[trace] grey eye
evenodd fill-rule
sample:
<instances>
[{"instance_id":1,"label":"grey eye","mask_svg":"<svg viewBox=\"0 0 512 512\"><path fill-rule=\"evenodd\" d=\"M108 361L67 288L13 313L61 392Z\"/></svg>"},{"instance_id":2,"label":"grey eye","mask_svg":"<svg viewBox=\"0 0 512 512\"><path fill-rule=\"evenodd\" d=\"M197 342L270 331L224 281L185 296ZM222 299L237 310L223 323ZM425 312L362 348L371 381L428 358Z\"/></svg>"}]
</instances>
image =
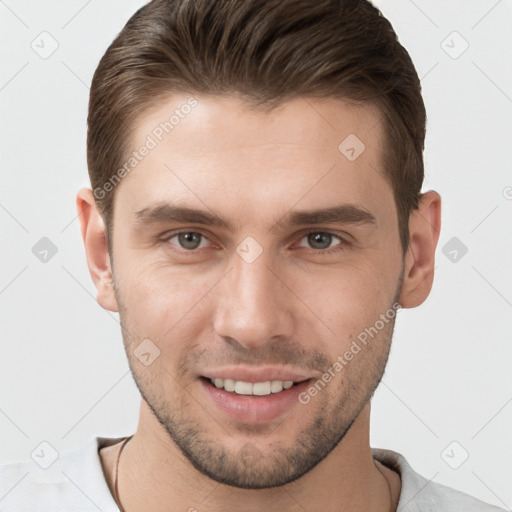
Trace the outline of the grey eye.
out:
<instances>
[{"instance_id":1,"label":"grey eye","mask_svg":"<svg viewBox=\"0 0 512 512\"><path fill-rule=\"evenodd\" d=\"M336 239L341 240L341 238L333 234L326 232L312 232L305 235L304 238L307 238L307 242L313 249L320 250L330 248L331 244Z\"/></svg>"},{"instance_id":2,"label":"grey eye","mask_svg":"<svg viewBox=\"0 0 512 512\"><path fill-rule=\"evenodd\" d=\"M172 240L172 238L178 237L179 246L185 249L192 250L197 249L200 245L203 235L199 233L191 232L183 232L174 235L168 240Z\"/></svg>"}]
</instances>

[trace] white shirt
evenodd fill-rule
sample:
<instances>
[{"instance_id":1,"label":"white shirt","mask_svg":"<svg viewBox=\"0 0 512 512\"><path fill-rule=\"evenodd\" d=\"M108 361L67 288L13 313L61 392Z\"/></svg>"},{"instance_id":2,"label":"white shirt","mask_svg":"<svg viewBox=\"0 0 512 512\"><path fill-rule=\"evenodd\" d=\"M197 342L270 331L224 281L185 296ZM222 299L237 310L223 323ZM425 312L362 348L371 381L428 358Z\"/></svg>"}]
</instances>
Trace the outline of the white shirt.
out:
<instances>
[{"instance_id":1,"label":"white shirt","mask_svg":"<svg viewBox=\"0 0 512 512\"><path fill-rule=\"evenodd\" d=\"M96 436L92 438L84 445L74 450L62 454L45 470L32 460L0 465L0 512L120 512L108 487L103 471L99 454L99 448L120 442L124 438L109 438ZM414 471L402 455L391 450L372 448L372 456L401 475L401 492L397 512L504 512L504 509L487 504L471 496L441 484L430 481Z\"/></svg>"}]
</instances>

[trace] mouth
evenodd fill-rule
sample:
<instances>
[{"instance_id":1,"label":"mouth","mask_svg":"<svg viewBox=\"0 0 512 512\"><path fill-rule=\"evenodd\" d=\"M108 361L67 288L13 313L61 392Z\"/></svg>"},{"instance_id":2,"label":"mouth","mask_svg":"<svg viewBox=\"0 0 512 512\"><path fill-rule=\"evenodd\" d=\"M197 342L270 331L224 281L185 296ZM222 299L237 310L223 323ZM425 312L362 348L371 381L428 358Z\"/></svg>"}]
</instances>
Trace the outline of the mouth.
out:
<instances>
[{"instance_id":1,"label":"mouth","mask_svg":"<svg viewBox=\"0 0 512 512\"><path fill-rule=\"evenodd\" d=\"M299 381L281 381L277 380L258 382L235 381L234 379L223 379L200 376L199 380L208 399L221 414L239 422L248 423L263 423L268 422L280 416L285 412L290 411L299 403L298 396L307 389L313 379L306 379Z\"/></svg>"},{"instance_id":2,"label":"mouth","mask_svg":"<svg viewBox=\"0 0 512 512\"><path fill-rule=\"evenodd\" d=\"M287 381L278 380L255 382L248 382L240 380L216 378L210 378L201 376L202 379L210 383L218 389L222 389L225 391L239 395L254 396L267 396L267 395L280 393L291 388L299 383L299 381L285 380Z\"/></svg>"}]
</instances>

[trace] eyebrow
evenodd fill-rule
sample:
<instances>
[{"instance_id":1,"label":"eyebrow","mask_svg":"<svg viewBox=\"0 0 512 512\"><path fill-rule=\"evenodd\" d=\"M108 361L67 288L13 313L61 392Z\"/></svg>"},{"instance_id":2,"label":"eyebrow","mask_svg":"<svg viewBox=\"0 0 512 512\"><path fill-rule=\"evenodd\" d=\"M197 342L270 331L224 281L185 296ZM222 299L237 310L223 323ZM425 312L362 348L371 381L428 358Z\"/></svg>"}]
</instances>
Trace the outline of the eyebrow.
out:
<instances>
[{"instance_id":1,"label":"eyebrow","mask_svg":"<svg viewBox=\"0 0 512 512\"><path fill-rule=\"evenodd\" d=\"M339 224L377 224L375 216L365 209L352 204L341 204L329 208L287 212L284 216L277 220L270 231L289 226L296 226L310 224L334 223ZM138 226L147 226L153 224L168 222L191 223L211 226L233 230L236 226L215 214L206 211L164 203L158 203L134 212L135 222Z\"/></svg>"}]
</instances>

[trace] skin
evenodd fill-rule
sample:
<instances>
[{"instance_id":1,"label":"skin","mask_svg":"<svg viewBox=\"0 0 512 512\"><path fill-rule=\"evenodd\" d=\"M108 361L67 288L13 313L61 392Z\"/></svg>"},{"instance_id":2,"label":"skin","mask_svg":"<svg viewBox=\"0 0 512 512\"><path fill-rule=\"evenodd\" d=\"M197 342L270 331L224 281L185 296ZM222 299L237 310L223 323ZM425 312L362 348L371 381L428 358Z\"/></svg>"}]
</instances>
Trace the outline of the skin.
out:
<instances>
[{"instance_id":1,"label":"skin","mask_svg":"<svg viewBox=\"0 0 512 512\"><path fill-rule=\"evenodd\" d=\"M371 105L356 105L333 99L295 98L268 112L254 109L237 96L197 97L198 106L116 186L112 261L108 254L103 220L97 209L90 188L78 191L77 202L88 265L101 307L120 314L124 342L132 374L143 397L137 431L122 453L119 475L119 491L124 511L163 510L172 502L174 510L208 510L285 511L396 510L401 487L399 474L372 459L369 440L371 398L385 370L395 321L391 321L306 405L296 403L283 414L266 423L238 422L224 415L207 396L198 377L208 369L229 364L247 366L280 365L318 380L366 327L370 327L397 301L405 308L417 307L429 296L433 280L434 257L440 229L440 195L434 191L424 193L408 224L412 241L405 256L401 250L394 194L380 167L383 132L378 109ZM157 201L204 210L237 224L232 229L182 222L165 222L137 227L133 214ZM271 227L288 212L323 208L349 202L373 214L377 222ZM177 94L160 102L136 121L131 138L133 149L139 148L154 128L189 98ZM348 134L356 134L367 148L355 161L349 161L337 148ZM249 235L262 247L262 254L250 264L238 255L235 248ZM99 455L111 490L119 444L102 449ZM147 367L132 352L146 338L160 349L160 356ZM172 233L179 230L201 234L194 248ZM307 236L308 227L318 233L333 233L320 243ZM320 252L337 247L328 255Z\"/></svg>"}]
</instances>

